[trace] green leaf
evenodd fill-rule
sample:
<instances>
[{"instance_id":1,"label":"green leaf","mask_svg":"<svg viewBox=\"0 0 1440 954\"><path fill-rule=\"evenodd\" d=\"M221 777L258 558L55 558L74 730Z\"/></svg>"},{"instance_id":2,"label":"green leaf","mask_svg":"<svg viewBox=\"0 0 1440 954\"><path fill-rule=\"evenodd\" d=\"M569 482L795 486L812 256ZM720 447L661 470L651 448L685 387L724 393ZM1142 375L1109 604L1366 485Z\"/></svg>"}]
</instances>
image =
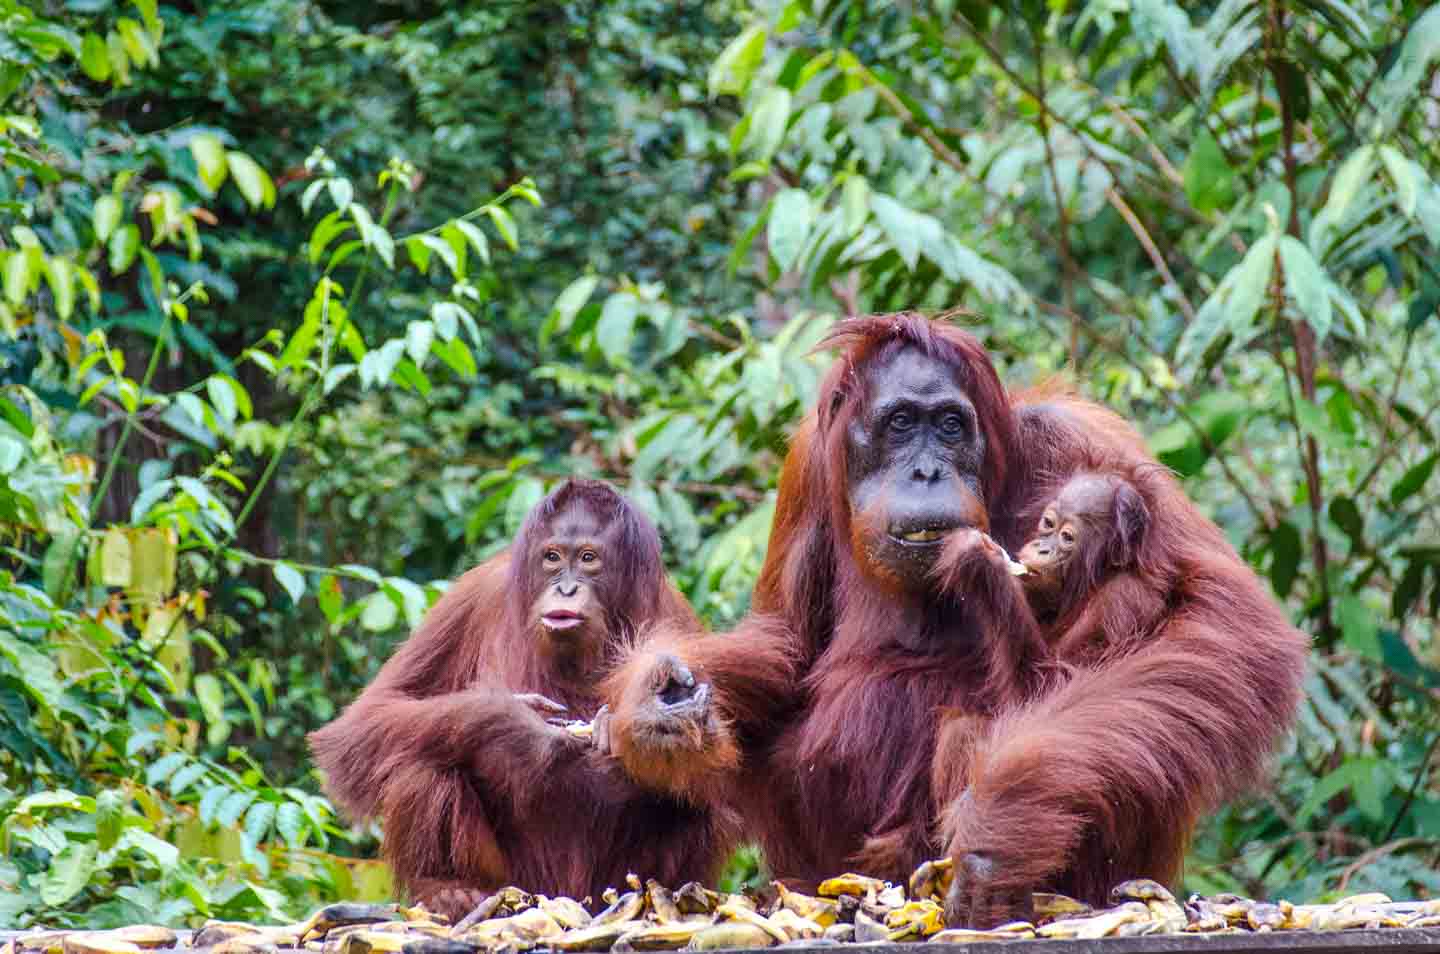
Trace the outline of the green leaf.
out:
<instances>
[{"instance_id":1,"label":"green leaf","mask_svg":"<svg viewBox=\"0 0 1440 954\"><path fill-rule=\"evenodd\" d=\"M791 109L791 92L781 87L771 87L761 94L751 115L751 120L745 139L745 146L751 150L759 161L768 162L778 150L783 140Z\"/></svg>"},{"instance_id":2,"label":"green leaf","mask_svg":"<svg viewBox=\"0 0 1440 954\"><path fill-rule=\"evenodd\" d=\"M263 207L272 209L276 198L276 191L273 181L260 165L249 156L242 152L231 150L226 153L228 168L242 194L250 205L255 208Z\"/></svg>"},{"instance_id":3,"label":"green leaf","mask_svg":"<svg viewBox=\"0 0 1440 954\"><path fill-rule=\"evenodd\" d=\"M23 442L0 432L0 476L7 475L14 472L24 458L26 446Z\"/></svg>"},{"instance_id":4,"label":"green leaf","mask_svg":"<svg viewBox=\"0 0 1440 954\"><path fill-rule=\"evenodd\" d=\"M115 27L120 36L126 52L130 60L137 65L153 67L159 64L158 49L151 35L136 21L127 17L119 17L115 23Z\"/></svg>"},{"instance_id":5,"label":"green leaf","mask_svg":"<svg viewBox=\"0 0 1440 954\"><path fill-rule=\"evenodd\" d=\"M598 286L599 278L593 275L587 275L571 282L556 299L551 311L554 321L546 326L542 333L542 345L548 343L549 336L557 334L563 335L571 326L577 313L589 300Z\"/></svg>"},{"instance_id":6,"label":"green leaf","mask_svg":"<svg viewBox=\"0 0 1440 954\"><path fill-rule=\"evenodd\" d=\"M261 843L270 830L276 814L276 804L266 801L259 801L248 810L245 821L245 834L254 845Z\"/></svg>"},{"instance_id":7,"label":"green leaf","mask_svg":"<svg viewBox=\"0 0 1440 954\"><path fill-rule=\"evenodd\" d=\"M73 314L75 303L75 272L70 260L57 256L47 256L45 260L45 275L47 283L50 287L57 315L63 320L68 320Z\"/></svg>"},{"instance_id":8,"label":"green leaf","mask_svg":"<svg viewBox=\"0 0 1440 954\"><path fill-rule=\"evenodd\" d=\"M17 251L10 254L5 261L4 270L4 288L6 300L13 306L19 306L24 300L31 286L30 256L23 251Z\"/></svg>"},{"instance_id":9,"label":"green leaf","mask_svg":"<svg viewBox=\"0 0 1440 954\"><path fill-rule=\"evenodd\" d=\"M184 793L188 788L207 773L207 766L202 762L196 761L187 765L175 773L169 780L168 788L172 796L178 796Z\"/></svg>"},{"instance_id":10,"label":"green leaf","mask_svg":"<svg viewBox=\"0 0 1440 954\"><path fill-rule=\"evenodd\" d=\"M855 236L863 227L870 211L870 188L867 178L858 174L851 174L845 179L842 201L846 233Z\"/></svg>"},{"instance_id":11,"label":"green leaf","mask_svg":"<svg viewBox=\"0 0 1440 954\"><path fill-rule=\"evenodd\" d=\"M225 181L229 169L226 152L223 143L215 134L203 133L190 138L189 149L196 162L201 181L212 194L218 190ZM240 182L237 174L237 181L248 200L251 195L244 182ZM259 198L250 200L252 205L258 204ZM263 185L259 193L263 199Z\"/></svg>"},{"instance_id":12,"label":"green leaf","mask_svg":"<svg viewBox=\"0 0 1440 954\"><path fill-rule=\"evenodd\" d=\"M1344 642L1353 650L1368 658L1378 661L1383 660L1379 638L1379 622L1378 615L1367 607L1357 595L1346 594L1337 601L1337 617Z\"/></svg>"},{"instance_id":13,"label":"green leaf","mask_svg":"<svg viewBox=\"0 0 1440 954\"><path fill-rule=\"evenodd\" d=\"M1187 197L1194 208L1205 213L1229 207L1234 200L1235 175L1217 141L1208 128L1203 125L1184 164L1183 174L1184 186Z\"/></svg>"},{"instance_id":14,"label":"green leaf","mask_svg":"<svg viewBox=\"0 0 1440 954\"><path fill-rule=\"evenodd\" d=\"M321 581L316 591L317 601L328 622L334 623L339 615L343 607L343 592L337 579L332 575L327 575Z\"/></svg>"},{"instance_id":15,"label":"green leaf","mask_svg":"<svg viewBox=\"0 0 1440 954\"><path fill-rule=\"evenodd\" d=\"M225 422L233 425L237 418L238 409L236 395L228 380L219 375L213 375L206 379L206 390L212 404L216 411Z\"/></svg>"},{"instance_id":16,"label":"green leaf","mask_svg":"<svg viewBox=\"0 0 1440 954\"><path fill-rule=\"evenodd\" d=\"M500 206L492 205L486 207L486 212L492 220L497 230L508 247L513 251L518 250L517 230L513 219L507 210Z\"/></svg>"},{"instance_id":17,"label":"green leaf","mask_svg":"<svg viewBox=\"0 0 1440 954\"><path fill-rule=\"evenodd\" d=\"M129 827L123 834L117 847L122 850L138 850L163 870L169 870L178 862L179 854L177 847L142 829Z\"/></svg>"},{"instance_id":18,"label":"green leaf","mask_svg":"<svg viewBox=\"0 0 1440 954\"><path fill-rule=\"evenodd\" d=\"M359 621L364 629L376 632L388 630L394 626L398 619L398 609L392 599L382 591L373 593L364 600L364 607Z\"/></svg>"},{"instance_id":19,"label":"green leaf","mask_svg":"<svg viewBox=\"0 0 1440 954\"><path fill-rule=\"evenodd\" d=\"M451 224L460 234L464 236L484 263L489 264L490 260L489 242L483 231L469 220L457 219Z\"/></svg>"},{"instance_id":20,"label":"green leaf","mask_svg":"<svg viewBox=\"0 0 1440 954\"><path fill-rule=\"evenodd\" d=\"M1402 212L1408 217L1414 217L1422 185L1428 185L1428 178L1421 167L1411 161L1392 146L1380 146L1380 153L1385 166L1395 185L1398 193L1397 202Z\"/></svg>"},{"instance_id":21,"label":"green leaf","mask_svg":"<svg viewBox=\"0 0 1440 954\"><path fill-rule=\"evenodd\" d=\"M1338 170L1332 183L1327 201L1321 213L1326 215L1333 221L1340 221L1362 185L1367 181L1373 167L1375 152L1374 145L1366 144L1355 150L1345 161Z\"/></svg>"},{"instance_id":22,"label":"green leaf","mask_svg":"<svg viewBox=\"0 0 1440 954\"><path fill-rule=\"evenodd\" d=\"M101 851L108 851L118 842L124 830L125 811L128 800L123 793L115 789L105 789L96 796L96 841Z\"/></svg>"},{"instance_id":23,"label":"green leaf","mask_svg":"<svg viewBox=\"0 0 1440 954\"><path fill-rule=\"evenodd\" d=\"M436 342L431 349L434 354L441 359L444 364L462 378L473 379L478 372L478 367L469 347L464 341L457 337L449 341Z\"/></svg>"},{"instance_id":24,"label":"green leaf","mask_svg":"<svg viewBox=\"0 0 1440 954\"><path fill-rule=\"evenodd\" d=\"M286 563L276 563L273 568L275 579L284 588L293 604L298 604L305 593L306 587L305 577L294 567Z\"/></svg>"},{"instance_id":25,"label":"green leaf","mask_svg":"<svg viewBox=\"0 0 1440 954\"><path fill-rule=\"evenodd\" d=\"M108 244L108 262L111 273L117 275L127 272L137 256L140 246L140 232L138 226L132 223L121 226L112 232Z\"/></svg>"},{"instance_id":26,"label":"green leaf","mask_svg":"<svg viewBox=\"0 0 1440 954\"><path fill-rule=\"evenodd\" d=\"M1288 596L1298 575L1298 570L1301 557L1301 539L1298 529L1288 521L1281 521L1270 534L1271 561L1269 575L1272 586L1277 595L1283 599Z\"/></svg>"},{"instance_id":27,"label":"green leaf","mask_svg":"<svg viewBox=\"0 0 1440 954\"><path fill-rule=\"evenodd\" d=\"M97 870L98 847L94 842L70 842L52 861L42 883L41 898L50 907L62 907L83 890Z\"/></svg>"},{"instance_id":28,"label":"green leaf","mask_svg":"<svg viewBox=\"0 0 1440 954\"><path fill-rule=\"evenodd\" d=\"M206 790L200 801L198 809L200 818L203 824L208 826L216 821L217 813L222 803L230 793L230 789L222 784L217 784Z\"/></svg>"},{"instance_id":29,"label":"green leaf","mask_svg":"<svg viewBox=\"0 0 1440 954\"><path fill-rule=\"evenodd\" d=\"M1287 234L1279 240L1279 249L1287 288L1316 335L1317 342L1323 342L1330 329L1333 317L1326 275L1304 244Z\"/></svg>"},{"instance_id":30,"label":"green leaf","mask_svg":"<svg viewBox=\"0 0 1440 954\"><path fill-rule=\"evenodd\" d=\"M81 66L86 75L97 82L105 82L111 77L112 68L107 47L104 39L94 32L87 32L83 38L81 56Z\"/></svg>"},{"instance_id":31,"label":"green leaf","mask_svg":"<svg viewBox=\"0 0 1440 954\"><path fill-rule=\"evenodd\" d=\"M98 241L102 243L106 242L114 232L120 221L123 213L123 207L119 198L115 195L108 194L98 197L92 210L92 224Z\"/></svg>"},{"instance_id":32,"label":"green leaf","mask_svg":"<svg viewBox=\"0 0 1440 954\"><path fill-rule=\"evenodd\" d=\"M229 719L225 716L223 689L218 679L212 673L204 673L195 677L193 687L194 694L208 723L215 724L227 724Z\"/></svg>"},{"instance_id":33,"label":"green leaf","mask_svg":"<svg viewBox=\"0 0 1440 954\"><path fill-rule=\"evenodd\" d=\"M596 343L608 363L615 367L629 364L629 353L638 312L638 302L634 295L627 292L618 292L608 297L594 331Z\"/></svg>"},{"instance_id":34,"label":"green leaf","mask_svg":"<svg viewBox=\"0 0 1440 954\"><path fill-rule=\"evenodd\" d=\"M406 352L418 368L423 366L429 354L431 345L435 338L435 324L428 320L411 320L407 325L405 344Z\"/></svg>"},{"instance_id":35,"label":"green leaf","mask_svg":"<svg viewBox=\"0 0 1440 954\"><path fill-rule=\"evenodd\" d=\"M154 787L162 784L174 774L177 770L190 761L189 755L179 752L173 752L164 756L149 766L146 771L146 784Z\"/></svg>"},{"instance_id":36,"label":"green leaf","mask_svg":"<svg viewBox=\"0 0 1440 954\"><path fill-rule=\"evenodd\" d=\"M1175 363L1177 368L1193 367L1198 372L1198 361L1221 336L1228 332L1240 335L1250 328L1271 279L1278 236L1269 234L1254 243L1240 263L1230 270L1187 328L1177 347Z\"/></svg>"},{"instance_id":37,"label":"green leaf","mask_svg":"<svg viewBox=\"0 0 1440 954\"><path fill-rule=\"evenodd\" d=\"M1399 478L1391 489L1389 498L1392 506L1398 506L1421 490L1434 472L1437 462L1440 458L1440 451L1432 453L1424 459L1410 468Z\"/></svg>"},{"instance_id":38,"label":"green leaf","mask_svg":"<svg viewBox=\"0 0 1440 954\"><path fill-rule=\"evenodd\" d=\"M920 250L920 236L922 229L921 216L884 194L876 192L871 197L871 208L880 226L909 270L913 271L918 261Z\"/></svg>"},{"instance_id":39,"label":"green leaf","mask_svg":"<svg viewBox=\"0 0 1440 954\"><path fill-rule=\"evenodd\" d=\"M223 799L216 810L214 818L216 823L225 827L231 827L235 825L243 813L257 797L256 793L248 791L231 791Z\"/></svg>"},{"instance_id":40,"label":"green leaf","mask_svg":"<svg viewBox=\"0 0 1440 954\"><path fill-rule=\"evenodd\" d=\"M431 251L438 255L453 275L459 278L460 270L459 261L455 250L447 241L436 235L426 234L417 237L411 241L417 241Z\"/></svg>"},{"instance_id":41,"label":"green leaf","mask_svg":"<svg viewBox=\"0 0 1440 954\"><path fill-rule=\"evenodd\" d=\"M813 216L811 199L804 190L792 188L783 191L776 195L773 208L769 217L767 234L770 250L782 273L790 271L796 262L809 234Z\"/></svg>"},{"instance_id":42,"label":"green leaf","mask_svg":"<svg viewBox=\"0 0 1440 954\"><path fill-rule=\"evenodd\" d=\"M140 12L146 29L153 38L158 41L163 32L163 26L158 15L158 0L133 0L134 4Z\"/></svg>"},{"instance_id":43,"label":"green leaf","mask_svg":"<svg viewBox=\"0 0 1440 954\"><path fill-rule=\"evenodd\" d=\"M1340 495L1333 498L1329 504L1328 511L1331 521L1349 537L1353 548L1362 553L1365 549L1364 519L1352 497Z\"/></svg>"},{"instance_id":44,"label":"green leaf","mask_svg":"<svg viewBox=\"0 0 1440 954\"><path fill-rule=\"evenodd\" d=\"M278 807L275 820L275 827L285 841L286 845L292 848L301 847L305 841L305 821L303 812L299 805L294 802L285 802Z\"/></svg>"},{"instance_id":45,"label":"green leaf","mask_svg":"<svg viewBox=\"0 0 1440 954\"><path fill-rule=\"evenodd\" d=\"M763 57L767 34L765 25L757 22L748 27L730 42L712 64L708 77L708 88L711 98L723 94L743 95Z\"/></svg>"},{"instance_id":46,"label":"green leaf","mask_svg":"<svg viewBox=\"0 0 1440 954\"><path fill-rule=\"evenodd\" d=\"M316 264L325 250L335 238L354 226L350 220L342 217L342 213L337 210L327 214L312 230L308 248L308 257L311 264ZM417 266L422 271L426 270L417 261ZM424 252L428 257L428 249Z\"/></svg>"},{"instance_id":47,"label":"green leaf","mask_svg":"<svg viewBox=\"0 0 1440 954\"><path fill-rule=\"evenodd\" d=\"M125 45L120 35L112 31L106 36L107 53L115 83L121 86L129 85L130 80L130 68L131 62L126 53Z\"/></svg>"}]
</instances>

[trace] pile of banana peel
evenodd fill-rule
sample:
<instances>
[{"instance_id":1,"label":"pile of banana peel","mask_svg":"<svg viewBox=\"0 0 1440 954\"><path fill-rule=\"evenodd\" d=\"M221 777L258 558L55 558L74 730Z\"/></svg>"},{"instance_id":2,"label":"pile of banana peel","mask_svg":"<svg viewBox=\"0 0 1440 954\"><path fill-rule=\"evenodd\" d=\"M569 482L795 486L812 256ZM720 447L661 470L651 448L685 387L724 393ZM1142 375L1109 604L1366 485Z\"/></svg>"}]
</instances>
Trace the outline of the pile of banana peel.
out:
<instances>
[{"instance_id":1,"label":"pile of banana peel","mask_svg":"<svg viewBox=\"0 0 1440 954\"><path fill-rule=\"evenodd\" d=\"M697 951L914 942L974 944L1029 939L1083 940L1142 935L1397 928L1440 928L1440 900L1394 901L1384 894L1358 894L1327 905L1254 901L1233 895L1195 896L1182 903L1156 881L1130 880L1113 889L1110 907L1099 909L1061 895L1035 894L1035 920L1006 924L989 931L945 928L942 903L951 881L950 861L946 859L924 863L903 886L851 873L822 882L812 897L773 882L770 891L727 895L690 882L674 890L630 875L624 891L607 890L595 915L574 899L545 897L510 886L491 895L470 915L454 925L422 908L388 904L332 903L298 924L268 927L213 920L194 933L142 925L107 931L39 931L13 936L0 949L0 954L142 954L183 949L222 954L278 954L284 950L332 954L506 954L529 951L577 952L690 950Z\"/></svg>"}]
</instances>

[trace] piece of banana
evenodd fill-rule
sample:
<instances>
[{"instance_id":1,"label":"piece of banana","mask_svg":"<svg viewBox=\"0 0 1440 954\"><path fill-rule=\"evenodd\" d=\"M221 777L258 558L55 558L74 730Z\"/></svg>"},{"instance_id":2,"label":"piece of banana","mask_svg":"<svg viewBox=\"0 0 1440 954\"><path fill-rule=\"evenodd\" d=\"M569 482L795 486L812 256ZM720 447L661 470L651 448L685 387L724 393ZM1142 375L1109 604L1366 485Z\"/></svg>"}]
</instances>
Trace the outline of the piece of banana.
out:
<instances>
[{"instance_id":1,"label":"piece of banana","mask_svg":"<svg viewBox=\"0 0 1440 954\"><path fill-rule=\"evenodd\" d=\"M953 859L946 857L923 862L911 875L908 882L909 896L912 900L934 899L943 902L950 889L954 879Z\"/></svg>"},{"instance_id":2,"label":"piece of banana","mask_svg":"<svg viewBox=\"0 0 1440 954\"><path fill-rule=\"evenodd\" d=\"M790 890L781 882L777 881L772 883L777 892L778 900L781 907L815 923L825 928L835 924L838 919L839 906L837 902L830 899L814 897Z\"/></svg>"},{"instance_id":3,"label":"piece of banana","mask_svg":"<svg viewBox=\"0 0 1440 954\"><path fill-rule=\"evenodd\" d=\"M656 921L662 924L675 924L681 922L683 917L670 891L653 879L648 879L646 883L646 896L649 908Z\"/></svg>"},{"instance_id":4,"label":"piece of banana","mask_svg":"<svg viewBox=\"0 0 1440 954\"><path fill-rule=\"evenodd\" d=\"M700 929L692 936L687 946L688 950L709 950L748 949L770 947L777 943L775 938L767 931L756 925L741 921L731 920Z\"/></svg>"},{"instance_id":5,"label":"piece of banana","mask_svg":"<svg viewBox=\"0 0 1440 954\"><path fill-rule=\"evenodd\" d=\"M835 877L821 881L816 892L823 897L834 898L847 895L863 898L876 897L888 886L887 882L855 873L848 873Z\"/></svg>"}]
</instances>

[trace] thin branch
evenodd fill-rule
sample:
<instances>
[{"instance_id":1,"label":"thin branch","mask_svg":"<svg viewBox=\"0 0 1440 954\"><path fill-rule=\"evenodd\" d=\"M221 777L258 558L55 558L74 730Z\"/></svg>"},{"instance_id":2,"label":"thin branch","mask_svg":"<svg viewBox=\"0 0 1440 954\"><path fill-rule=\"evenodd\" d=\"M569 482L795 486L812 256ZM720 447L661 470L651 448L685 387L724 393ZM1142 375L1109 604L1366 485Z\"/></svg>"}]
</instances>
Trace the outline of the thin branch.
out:
<instances>
[{"instance_id":1,"label":"thin branch","mask_svg":"<svg viewBox=\"0 0 1440 954\"><path fill-rule=\"evenodd\" d=\"M1106 198L1125 221L1142 245L1153 264L1177 295L1179 304L1187 319L1193 322L1195 318L1195 310L1168 267L1161 252L1144 225L1119 192L1112 186L1106 189Z\"/></svg>"},{"instance_id":2,"label":"thin branch","mask_svg":"<svg viewBox=\"0 0 1440 954\"><path fill-rule=\"evenodd\" d=\"M1112 184L1107 190L1107 197L1144 247L1152 262L1175 292L1188 319L1193 320L1195 312L1183 290L1175 280L1144 224L1125 201L1117 188L1122 179L1117 168L1089 144L1086 133L1052 110L1039 92L1029 87L1024 81L1005 61L1000 51L962 16L959 21L972 38L982 47L992 61L1014 85L1037 103L1042 120L1047 117L1070 131L1090 156L1102 165L1110 176Z\"/></svg>"},{"instance_id":3,"label":"thin branch","mask_svg":"<svg viewBox=\"0 0 1440 954\"><path fill-rule=\"evenodd\" d=\"M1436 751L1440 746L1440 731L1436 731L1433 735L1430 743L1416 771L1416 775L1401 806L1392 820L1382 840L1388 842L1393 838L1400 824L1412 806L1419 789L1427 777L1432 759Z\"/></svg>"},{"instance_id":4,"label":"thin branch","mask_svg":"<svg viewBox=\"0 0 1440 954\"><path fill-rule=\"evenodd\" d=\"M1183 407L1167 389L1156 386L1155 391L1170 410L1194 431L1202 445L1216 462L1225 478L1242 498L1258 522L1272 531L1278 524L1278 519L1272 509L1261 506L1241 477L1236 474L1202 426ZM1079 326L1086 335L1104 350L1120 358L1140 373L1148 376L1149 372L1129 354L1127 349L1111 340L1087 324L1080 322ZM1034 299L1041 309L1061 317L1073 318L1063 307L1038 299ZM1256 474L1263 481L1263 476Z\"/></svg>"},{"instance_id":5,"label":"thin branch","mask_svg":"<svg viewBox=\"0 0 1440 954\"><path fill-rule=\"evenodd\" d=\"M1432 839L1421 837L1407 837L1381 845L1362 854L1342 871L1336 890L1341 892L1345 891L1351 878L1365 867L1387 855L1413 847L1429 846L1433 843Z\"/></svg>"},{"instance_id":6,"label":"thin branch","mask_svg":"<svg viewBox=\"0 0 1440 954\"><path fill-rule=\"evenodd\" d=\"M1077 311L1074 288L1077 269L1070 241L1070 225L1068 208L1060 186L1049 120L1049 110L1045 103L1045 43L1035 27L1036 81L1040 104L1040 129L1059 222L1059 244L1062 272L1061 282L1065 308L1071 313L1070 326L1070 365L1072 372L1079 372L1079 326L1081 320Z\"/></svg>"},{"instance_id":7,"label":"thin branch","mask_svg":"<svg viewBox=\"0 0 1440 954\"><path fill-rule=\"evenodd\" d=\"M1354 492L1355 497L1361 495L1377 473L1390 452L1392 445L1391 425L1393 421L1399 389L1405 373L1414 338L1414 330L1407 329L1404 346L1397 372L1393 377L1381 431L1381 446L1371 467L1359 483Z\"/></svg>"},{"instance_id":8,"label":"thin branch","mask_svg":"<svg viewBox=\"0 0 1440 954\"><path fill-rule=\"evenodd\" d=\"M1284 34L1284 13L1279 0L1270 0L1266 19L1265 54L1281 106L1284 178L1290 201L1287 233L1298 240L1301 236L1299 213L1298 163L1295 151L1295 117L1288 97L1284 95L1285 85L1282 71L1287 61L1282 47ZM1322 528L1324 516L1324 492L1319 463L1318 443L1312 434L1305 434L1301 456L1312 518L1311 551L1320 588L1319 623L1321 644L1327 647L1333 644L1336 634L1333 620L1328 568L1328 547ZM1296 355L1296 373L1302 396L1311 403L1315 402L1317 347L1314 331L1304 319L1289 321ZM1275 291L1276 319L1283 322L1283 290ZM1276 251L1277 277L1282 271ZM1290 397L1293 412L1293 393Z\"/></svg>"}]
</instances>

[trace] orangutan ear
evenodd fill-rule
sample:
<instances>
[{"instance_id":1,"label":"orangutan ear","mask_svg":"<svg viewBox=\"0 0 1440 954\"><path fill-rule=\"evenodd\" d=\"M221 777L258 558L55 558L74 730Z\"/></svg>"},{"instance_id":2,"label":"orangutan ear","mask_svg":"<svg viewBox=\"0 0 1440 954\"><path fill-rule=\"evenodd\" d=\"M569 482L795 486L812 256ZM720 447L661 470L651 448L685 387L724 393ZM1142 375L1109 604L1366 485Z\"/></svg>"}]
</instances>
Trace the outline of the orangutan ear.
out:
<instances>
[{"instance_id":1,"label":"orangutan ear","mask_svg":"<svg viewBox=\"0 0 1440 954\"><path fill-rule=\"evenodd\" d=\"M1142 497L1129 483L1121 483L1117 489L1112 502L1111 515L1112 526L1108 558L1112 567L1121 568L1133 566L1137 560L1150 523L1149 511Z\"/></svg>"}]
</instances>

